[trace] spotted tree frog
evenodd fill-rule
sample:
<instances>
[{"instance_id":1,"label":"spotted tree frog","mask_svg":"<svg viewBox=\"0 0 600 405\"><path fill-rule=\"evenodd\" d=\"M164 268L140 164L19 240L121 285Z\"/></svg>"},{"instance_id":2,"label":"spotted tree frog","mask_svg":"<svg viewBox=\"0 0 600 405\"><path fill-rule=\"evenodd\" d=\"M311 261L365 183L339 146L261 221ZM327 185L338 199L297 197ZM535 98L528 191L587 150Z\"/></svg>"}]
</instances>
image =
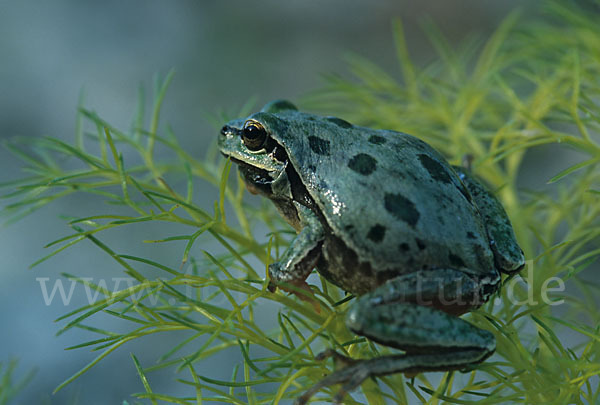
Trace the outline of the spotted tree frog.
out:
<instances>
[{"instance_id":1,"label":"spotted tree frog","mask_svg":"<svg viewBox=\"0 0 600 405\"><path fill-rule=\"evenodd\" d=\"M298 111L291 102L279 100L269 103L260 111L244 119L233 120L223 127L218 141L221 152L237 164L248 189L270 199L297 234L287 251L269 269L271 291L280 286L307 288L306 279L314 268L328 280L348 292L358 296L346 314L346 324L351 331L384 345L404 350L402 354L355 360L329 350L319 357L333 356L345 365L316 384L296 401L303 404L322 387L338 384L343 386L334 399L338 402L367 378L402 372L410 373L459 369L481 362L495 351L495 338L489 333L457 317L482 305L499 288L500 274L518 271L524 265L524 258L502 204L464 168L451 166L442 155L420 139L404 133L359 127L339 118L319 116Z\"/></svg>"}]
</instances>

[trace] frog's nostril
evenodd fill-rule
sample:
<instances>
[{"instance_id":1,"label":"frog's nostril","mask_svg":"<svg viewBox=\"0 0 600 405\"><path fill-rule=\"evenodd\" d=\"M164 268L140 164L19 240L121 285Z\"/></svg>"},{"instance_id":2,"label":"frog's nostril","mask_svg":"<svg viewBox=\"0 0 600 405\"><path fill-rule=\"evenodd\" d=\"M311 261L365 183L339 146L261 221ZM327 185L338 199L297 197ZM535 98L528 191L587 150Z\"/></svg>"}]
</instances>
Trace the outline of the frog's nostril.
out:
<instances>
[{"instance_id":1,"label":"frog's nostril","mask_svg":"<svg viewBox=\"0 0 600 405\"><path fill-rule=\"evenodd\" d=\"M226 134L231 133L231 130L229 126L227 125L226 125L222 127L220 131L221 135L228 135Z\"/></svg>"}]
</instances>

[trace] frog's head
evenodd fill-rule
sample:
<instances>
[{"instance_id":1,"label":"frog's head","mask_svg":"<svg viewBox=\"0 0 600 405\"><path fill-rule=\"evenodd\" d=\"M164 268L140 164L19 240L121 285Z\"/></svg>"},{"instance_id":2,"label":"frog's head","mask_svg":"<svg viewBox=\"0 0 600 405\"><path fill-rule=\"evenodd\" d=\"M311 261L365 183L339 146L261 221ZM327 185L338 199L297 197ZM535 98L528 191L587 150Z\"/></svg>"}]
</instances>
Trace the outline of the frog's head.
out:
<instances>
[{"instance_id":1,"label":"frog's head","mask_svg":"<svg viewBox=\"0 0 600 405\"><path fill-rule=\"evenodd\" d=\"M284 132L287 126L284 116L288 112L293 112L297 111L296 107L288 101L278 100L266 105L261 111L250 116L246 119L238 119L230 121L221 129L218 144L220 151L238 165L248 188L253 193L260 193L272 197L291 197L289 181L286 172L288 164L288 156L283 146L278 143L272 135Z\"/></svg>"}]
</instances>

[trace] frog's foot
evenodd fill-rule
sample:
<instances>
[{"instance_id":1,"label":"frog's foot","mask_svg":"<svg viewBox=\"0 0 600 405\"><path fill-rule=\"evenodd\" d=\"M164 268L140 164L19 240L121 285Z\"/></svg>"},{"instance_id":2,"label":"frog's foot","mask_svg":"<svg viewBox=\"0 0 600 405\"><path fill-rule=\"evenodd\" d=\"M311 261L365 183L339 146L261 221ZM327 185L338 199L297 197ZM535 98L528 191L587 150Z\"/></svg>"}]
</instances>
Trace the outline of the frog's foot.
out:
<instances>
[{"instance_id":1,"label":"frog's foot","mask_svg":"<svg viewBox=\"0 0 600 405\"><path fill-rule=\"evenodd\" d=\"M401 372L417 375L421 371L445 371L464 368L469 365L480 362L488 356L478 349L465 349L454 352L430 354L413 354L384 356L365 360L351 360L352 364L340 370L334 372L314 385L295 401L295 405L305 405L313 395L323 388L337 384L342 384L341 388L333 398L333 404L341 404L346 394L358 387L369 377L378 377Z\"/></svg>"},{"instance_id":2,"label":"frog's foot","mask_svg":"<svg viewBox=\"0 0 600 405\"><path fill-rule=\"evenodd\" d=\"M333 398L333 404L341 404L342 401L345 395L357 387L367 378L371 375L369 368L365 360L361 361L354 361L353 365L346 367L331 374L314 385L294 402L295 405L303 405L307 403L312 396L322 388L336 384L344 383L342 387Z\"/></svg>"},{"instance_id":3,"label":"frog's foot","mask_svg":"<svg viewBox=\"0 0 600 405\"><path fill-rule=\"evenodd\" d=\"M310 287L307 283L306 279L313 267L306 266L302 272L295 273L282 269L282 266L280 262L269 264L269 283L267 288L271 292L275 292L278 287L287 292L295 294L302 298L312 294ZM308 292L305 295L304 291Z\"/></svg>"},{"instance_id":4,"label":"frog's foot","mask_svg":"<svg viewBox=\"0 0 600 405\"><path fill-rule=\"evenodd\" d=\"M305 279L310 272L310 267L307 275L302 274L300 278L296 278L293 274L281 270L281 266L278 262L270 265L269 268L269 283L267 287L270 292L274 293L278 287L282 290L295 295L302 301L309 302L317 313L321 313L321 307L318 300L314 298L313 291Z\"/></svg>"}]
</instances>

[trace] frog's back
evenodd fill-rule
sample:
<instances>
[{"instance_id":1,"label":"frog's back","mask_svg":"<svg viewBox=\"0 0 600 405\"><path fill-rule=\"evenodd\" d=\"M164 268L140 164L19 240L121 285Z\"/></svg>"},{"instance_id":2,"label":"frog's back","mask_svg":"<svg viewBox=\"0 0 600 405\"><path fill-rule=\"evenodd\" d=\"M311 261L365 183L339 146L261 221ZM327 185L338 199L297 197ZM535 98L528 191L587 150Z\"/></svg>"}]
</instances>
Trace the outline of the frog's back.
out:
<instances>
[{"instance_id":1,"label":"frog's back","mask_svg":"<svg viewBox=\"0 0 600 405\"><path fill-rule=\"evenodd\" d=\"M334 234L371 264L374 272L405 273L425 268L455 268L474 273L493 272L493 259L482 220L467 190L454 171L442 156L418 138L402 133L349 126L345 123L332 121L332 125L346 126L332 138L331 131L322 131L322 125L303 128L306 137L295 145L296 151L290 154L290 159Z\"/></svg>"}]
</instances>

